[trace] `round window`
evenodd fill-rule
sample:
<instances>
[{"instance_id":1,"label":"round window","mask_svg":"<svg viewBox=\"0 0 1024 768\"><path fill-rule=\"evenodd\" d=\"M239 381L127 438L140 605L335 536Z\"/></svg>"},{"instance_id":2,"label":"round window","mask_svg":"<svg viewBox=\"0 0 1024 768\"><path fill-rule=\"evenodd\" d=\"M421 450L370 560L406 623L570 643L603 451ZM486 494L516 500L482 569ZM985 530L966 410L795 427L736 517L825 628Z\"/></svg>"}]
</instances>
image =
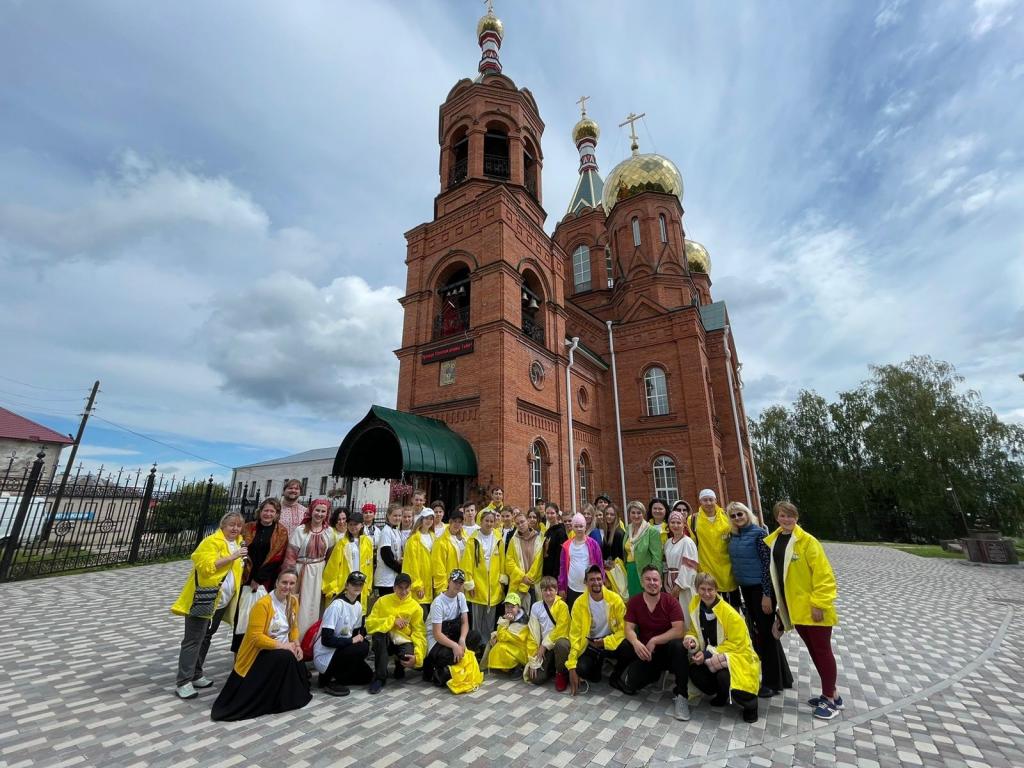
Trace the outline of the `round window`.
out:
<instances>
[{"instance_id":1,"label":"round window","mask_svg":"<svg viewBox=\"0 0 1024 768\"><path fill-rule=\"evenodd\" d=\"M589 397L585 388L582 386L578 389L577 398L580 408L586 410L589 403Z\"/></svg>"},{"instance_id":2,"label":"round window","mask_svg":"<svg viewBox=\"0 0 1024 768\"><path fill-rule=\"evenodd\" d=\"M535 388L539 390L543 387L545 376L545 372L544 367L540 361L534 360L531 364L529 370L530 381Z\"/></svg>"}]
</instances>

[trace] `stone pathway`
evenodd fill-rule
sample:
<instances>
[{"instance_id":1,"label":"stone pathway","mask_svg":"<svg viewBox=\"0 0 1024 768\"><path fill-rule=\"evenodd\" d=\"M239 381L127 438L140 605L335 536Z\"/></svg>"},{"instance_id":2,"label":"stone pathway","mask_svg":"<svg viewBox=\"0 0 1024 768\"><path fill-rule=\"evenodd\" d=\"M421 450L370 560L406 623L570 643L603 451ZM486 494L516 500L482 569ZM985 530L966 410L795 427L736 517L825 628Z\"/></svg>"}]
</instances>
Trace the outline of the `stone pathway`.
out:
<instances>
[{"instance_id":1,"label":"stone pathway","mask_svg":"<svg viewBox=\"0 0 1024 768\"><path fill-rule=\"evenodd\" d=\"M983 768L1022 768L1024 757L1024 568L979 568L959 561L920 558L885 548L834 544L826 546L839 580L840 627L835 634L840 689L848 705L840 719L815 722L803 700L819 692L811 663L797 636L787 635L787 651L798 687L770 701L758 723L745 725L736 710L713 711L706 705L694 707L692 721L682 724L667 716L671 693L651 689L632 699L601 684L576 699L496 674L472 695L455 697L417 682L392 683L377 697L360 690L341 700L318 693L304 710L242 723L212 724L208 710L231 665L226 627L215 638L205 671L219 683L188 703L175 699L172 685L182 621L167 610L189 570L184 562L0 585L4 619L0 626L0 766L293 766L439 767L444 766L692 766L837 766L879 768L902 765Z\"/></svg>"}]
</instances>

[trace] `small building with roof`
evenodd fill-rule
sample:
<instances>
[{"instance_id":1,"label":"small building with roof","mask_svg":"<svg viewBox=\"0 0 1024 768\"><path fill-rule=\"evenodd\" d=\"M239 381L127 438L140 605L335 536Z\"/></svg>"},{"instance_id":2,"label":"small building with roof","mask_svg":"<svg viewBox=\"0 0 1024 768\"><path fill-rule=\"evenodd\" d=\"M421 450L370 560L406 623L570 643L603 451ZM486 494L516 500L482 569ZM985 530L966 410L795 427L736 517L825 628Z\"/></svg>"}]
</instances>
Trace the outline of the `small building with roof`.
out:
<instances>
[{"instance_id":1,"label":"small building with roof","mask_svg":"<svg viewBox=\"0 0 1024 768\"><path fill-rule=\"evenodd\" d=\"M41 482L51 482L58 466L62 449L75 441L69 436L63 435L48 427L4 408L0 407L0 476L10 480L19 479L30 470L40 449L45 450L44 467Z\"/></svg>"}]
</instances>

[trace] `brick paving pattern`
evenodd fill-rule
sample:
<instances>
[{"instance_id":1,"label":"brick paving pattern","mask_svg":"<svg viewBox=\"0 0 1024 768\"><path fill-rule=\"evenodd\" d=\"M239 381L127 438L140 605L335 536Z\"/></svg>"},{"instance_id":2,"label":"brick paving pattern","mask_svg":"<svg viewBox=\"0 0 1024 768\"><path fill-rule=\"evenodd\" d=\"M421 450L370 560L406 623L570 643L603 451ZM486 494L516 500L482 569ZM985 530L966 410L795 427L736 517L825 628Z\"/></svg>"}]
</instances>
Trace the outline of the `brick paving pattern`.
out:
<instances>
[{"instance_id":1,"label":"brick paving pattern","mask_svg":"<svg viewBox=\"0 0 1024 768\"><path fill-rule=\"evenodd\" d=\"M181 621L167 611L189 569L183 562L1 585L4 621L0 623L0 766L304 766L488 766L727 767L834 766L838 768L887 768L898 765L982 768L1024 767L1024 568L980 568L957 561L920 558L886 548L827 544L839 581L840 627L834 635L845 713L831 722L814 721L804 700L818 693L812 664L794 632L785 640L797 687L763 705L760 722L745 725L736 710L694 706L692 720L683 724L668 717L671 694L657 686L631 698L600 684L576 699L496 674L473 694L455 697L414 680L390 684L375 698L360 689L340 700L318 692L305 710L227 725L209 721L209 708L232 664L227 627L216 635L205 669L217 684L189 702L172 695Z\"/></svg>"}]
</instances>

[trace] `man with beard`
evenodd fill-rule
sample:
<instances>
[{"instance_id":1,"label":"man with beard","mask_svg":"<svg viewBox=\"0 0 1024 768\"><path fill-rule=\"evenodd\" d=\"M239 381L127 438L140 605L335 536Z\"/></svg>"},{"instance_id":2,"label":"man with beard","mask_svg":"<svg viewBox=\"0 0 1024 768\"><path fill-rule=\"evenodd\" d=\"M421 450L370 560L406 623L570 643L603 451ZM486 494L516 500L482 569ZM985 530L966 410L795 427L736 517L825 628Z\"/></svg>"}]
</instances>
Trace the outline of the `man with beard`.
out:
<instances>
[{"instance_id":1,"label":"man with beard","mask_svg":"<svg viewBox=\"0 0 1024 768\"><path fill-rule=\"evenodd\" d=\"M620 596L604 587L602 569L594 564L586 572L587 592L576 601L571 612L569 634L570 650L566 665L569 675L569 688L574 696L579 689L581 678L590 683L600 682L604 659L616 658L616 650L623 641L625 625L625 606ZM621 689L621 673L623 669L620 658L608 683L613 687Z\"/></svg>"},{"instance_id":2,"label":"man with beard","mask_svg":"<svg viewBox=\"0 0 1024 768\"><path fill-rule=\"evenodd\" d=\"M302 489L302 484L297 478L286 481L282 497L282 506L279 521L287 530L290 537L293 532L304 520L308 512L307 508L298 502Z\"/></svg>"}]
</instances>

